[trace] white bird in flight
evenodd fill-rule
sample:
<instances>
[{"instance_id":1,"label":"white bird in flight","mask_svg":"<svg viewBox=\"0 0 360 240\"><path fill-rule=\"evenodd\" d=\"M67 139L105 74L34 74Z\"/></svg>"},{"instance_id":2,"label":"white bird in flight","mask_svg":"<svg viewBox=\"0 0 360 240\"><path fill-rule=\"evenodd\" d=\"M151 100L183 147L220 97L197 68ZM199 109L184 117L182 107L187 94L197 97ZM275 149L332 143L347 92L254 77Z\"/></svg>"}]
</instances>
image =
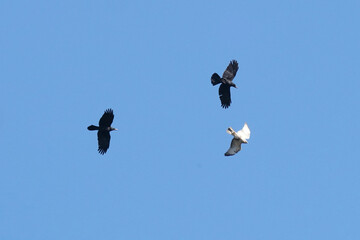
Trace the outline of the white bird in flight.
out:
<instances>
[{"instance_id":1,"label":"white bird in flight","mask_svg":"<svg viewBox=\"0 0 360 240\"><path fill-rule=\"evenodd\" d=\"M248 123L245 123L243 128L240 131L236 132L230 127L227 129L227 133L234 136L234 137L231 142L231 145L227 152L226 151L225 156L230 156L234 155L241 150L241 144L244 143L248 143L247 141L250 137L250 130L247 124Z\"/></svg>"}]
</instances>

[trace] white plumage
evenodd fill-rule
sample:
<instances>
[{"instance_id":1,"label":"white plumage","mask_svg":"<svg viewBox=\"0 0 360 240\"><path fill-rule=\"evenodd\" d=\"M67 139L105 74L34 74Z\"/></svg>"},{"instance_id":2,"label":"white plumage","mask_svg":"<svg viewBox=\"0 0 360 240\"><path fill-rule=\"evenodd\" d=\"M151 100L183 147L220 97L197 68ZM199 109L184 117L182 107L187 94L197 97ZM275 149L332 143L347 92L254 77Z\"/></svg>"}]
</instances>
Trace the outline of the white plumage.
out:
<instances>
[{"instance_id":1,"label":"white plumage","mask_svg":"<svg viewBox=\"0 0 360 240\"><path fill-rule=\"evenodd\" d=\"M241 150L241 144L244 143L248 143L247 140L250 139L250 130L246 122L243 127L240 131L236 132L230 127L227 129L227 133L234 136L234 137L231 142L231 145L227 152L226 151L225 156L230 156L234 155Z\"/></svg>"}]
</instances>

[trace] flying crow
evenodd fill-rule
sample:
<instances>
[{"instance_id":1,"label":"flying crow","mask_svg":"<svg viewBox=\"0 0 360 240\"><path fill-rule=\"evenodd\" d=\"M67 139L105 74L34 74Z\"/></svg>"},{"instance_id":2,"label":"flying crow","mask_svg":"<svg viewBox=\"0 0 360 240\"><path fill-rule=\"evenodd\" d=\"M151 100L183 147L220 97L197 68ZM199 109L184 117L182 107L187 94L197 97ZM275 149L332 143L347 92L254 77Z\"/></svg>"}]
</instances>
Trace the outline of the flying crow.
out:
<instances>
[{"instance_id":1,"label":"flying crow","mask_svg":"<svg viewBox=\"0 0 360 240\"><path fill-rule=\"evenodd\" d=\"M111 109L107 109L99 121L99 126L90 125L87 129L91 131L94 130L98 130L97 137L98 135L98 152L102 155L106 153L109 147L110 143L110 131L117 130L116 128L111 127L114 117L113 110Z\"/></svg>"},{"instance_id":2,"label":"flying crow","mask_svg":"<svg viewBox=\"0 0 360 240\"><path fill-rule=\"evenodd\" d=\"M231 105L231 100L230 87L234 87L237 88L235 84L232 81L234 78L238 70L238 64L236 60L232 60L224 72L222 78L216 73L214 73L211 77L211 81L212 85L216 85L220 83L221 83L220 87L219 88L219 96L221 101L221 105L223 108L227 108Z\"/></svg>"}]
</instances>

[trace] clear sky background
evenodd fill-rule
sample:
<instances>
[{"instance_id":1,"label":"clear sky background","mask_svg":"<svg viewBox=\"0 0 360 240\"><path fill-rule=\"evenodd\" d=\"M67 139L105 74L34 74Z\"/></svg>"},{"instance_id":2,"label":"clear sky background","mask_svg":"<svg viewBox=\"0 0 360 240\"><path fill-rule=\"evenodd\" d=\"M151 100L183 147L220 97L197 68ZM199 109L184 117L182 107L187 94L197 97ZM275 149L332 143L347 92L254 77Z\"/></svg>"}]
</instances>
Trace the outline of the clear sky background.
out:
<instances>
[{"instance_id":1,"label":"clear sky background","mask_svg":"<svg viewBox=\"0 0 360 240\"><path fill-rule=\"evenodd\" d=\"M122 239L193 240L331 239L360 239L360 183L359 112L360 64L359 1L264 1L152 1L142 0L120 1L4 1L0 1L0 98L1 104L0 127L0 240ZM235 79L238 89L232 89L232 106L225 110L220 107L218 88L211 85L210 78L215 71L221 75L231 59L239 61L239 70ZM106 108L114 108L115 118L112 125L120 130L113 132L109 151L103 156L97 153L97 134L86 129L88 125L97 123ZM224 157L232 138L225 130L230 126L239 131L246 121L252 134L248 144L234 157Z\"/></svg>"}]
</instances>

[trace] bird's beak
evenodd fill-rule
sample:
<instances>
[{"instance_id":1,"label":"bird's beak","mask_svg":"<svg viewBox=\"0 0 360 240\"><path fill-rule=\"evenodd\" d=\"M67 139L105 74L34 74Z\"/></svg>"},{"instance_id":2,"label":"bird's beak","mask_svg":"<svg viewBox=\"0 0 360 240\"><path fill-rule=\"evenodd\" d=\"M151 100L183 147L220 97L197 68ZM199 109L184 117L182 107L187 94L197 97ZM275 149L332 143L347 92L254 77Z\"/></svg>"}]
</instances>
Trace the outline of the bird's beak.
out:
<instances>
[{"instance_id":1,"label":"bird's beak","mask_svg":"<svg viewBox=\"0 0 360 240\"><path fill-rule=\"evenodd\" d=\"M117 130L119 129L114 128L114 130L118 131Z\"/></svg>"}]
</instances>

